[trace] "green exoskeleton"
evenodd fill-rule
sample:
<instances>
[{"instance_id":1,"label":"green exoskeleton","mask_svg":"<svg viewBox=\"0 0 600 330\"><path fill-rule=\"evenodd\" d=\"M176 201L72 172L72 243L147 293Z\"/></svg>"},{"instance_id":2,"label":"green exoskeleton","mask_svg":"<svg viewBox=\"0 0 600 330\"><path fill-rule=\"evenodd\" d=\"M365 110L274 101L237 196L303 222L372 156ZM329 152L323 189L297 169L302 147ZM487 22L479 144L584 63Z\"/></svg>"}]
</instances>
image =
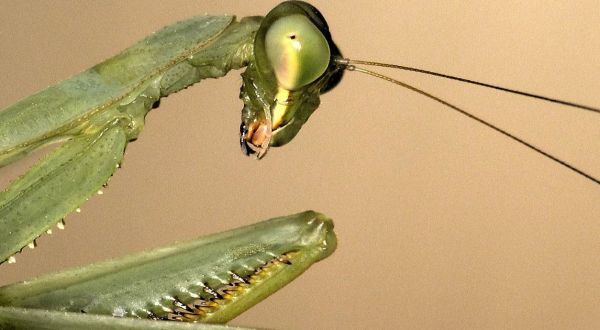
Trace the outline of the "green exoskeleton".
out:
<instances>
[{"instance_id":1,"label":"green exoskeleton","mask_svg":"<svg viewBox=\"0 0 600 330\"><path fill-rule=\"evenodd\" d=\"M289 1L278 6L265 17L247 17L239 21L229 16L201 16L166 27L112 58L84 72L22 100L0 112L0 165L6 165L48 144L62 142L60 146L14 182L0 196L0 260L15 263L15 254L27 246L34 247L38 237L55 226L64 227L63 218L104 186L121 162L127 143L137 138L144 125L145 116L161 98L185 88L203 79L221 77L231 70L245 67L241 97L244 102L240 139L244 152L262 157L269 147L284 145L292 139L319 104L319 95L332 87L340 80L341 68L333 62L340 54L331 38L325 20L315 8L305 2ZM315 213L306 213L290 218L283 218L205 239L64 272L0 289L0 306L54 310L68 312L154 319L225 323L295 278L313 263L331 254L336 246L331 221ZM6 326L23 320L0 316L0 324Z\"/></svg>"},{"instance_id":2,"label":"green exoskeleton","mask_svg":"<svg viewBox=\"0 0 600 330\"><path fill-rule=\"evenodd\" d=\"M89 82L99 82L89 87L95 93L83 93L81 97L76 97L77 88L67 88L73 95L56 94L57 101L61 103L53 110L43 105L36 114L23 113L28 130L14 130L14 126L9 126L10 136L19 139L19 133L29 134L37 129L43 133L38 140L30 142L29 147L17 143L19 152L7 153L4 158L6 163L9 158L16 159L34 149L37 143L60 141L61 136L63 144L59 150L72 150L63 156L45 160L58 165L45 174L38 167L27 174L31 179L22 179L21 189L24 194L17 194L20 200L12 200L7 210L12 212L43 212L44 218L48 214L63 214L77 208L86 198L94 193L103 180L100 177L108 177L119 162L125 142L136 137L144 122L144 115L160 96L165 96L202 77L216 77L225 74L226 70L248 66L243 77L244 89L241 91L244 100L240 140L244 151L262 157L270 146L281 145L290 140L318 105L318 94L332 87L340 77L344 65L335 65L331 60L338 55L335 45L329 43L328 33L309 38L311 44L322 45L327 40L327 47L317 47L318 50L305 55L312 63L305 72L296 66L280 70L282 64L295 62L298 54L288 52L306 36L286 32L286 25L277 19L287 15L294 24L309 27L300 31L309 31L321 28L320 16L305 4L290 7L289 3L278 9L281 16L274 13L268 16L273 20L270 25L267 24L268 19L244 18L240 23L232 23L231 17L211 17L204 27L201 19L176 24L171 30L179 30L170 34L177 39L170 40L169 45L177 47L152 47L153 43L143 43L117 57L111 70L110 60L96 67L98 75L91 75ZM481 234L470 230L464 209L456 208L460 202L450 202L450 197L459 196L463 192L458 187L469 180L449 180L447 192L434 188L432 182L455 176L451 164L439 161L437 157L426 160L436 163L437 171L451 173L437 177L413 175L399 184L391 184L390 173L381 171L383 179L373 176L360 184L360 193L338 196L337 189L330 195L351 200L354 203L346 207L353 217L360 218L360 235L355 235L362 245L368 245L364 251L353 251L352 267L349 262L342 272L342 277L374 276L374 280L368 280L368 285L350 286L346 281L336 281L318 292L320 296L346 291L344 295L362 313L356 313L354 309L346 311L346 314L378 315L376 313L404 313L398 318L407 318L406 315L418 315L424 310L431 310L438 315L442 309L452 313L452 310L431 303L432 308L402 309L396 307L409 305L404 303L409 300L417 301L425 295L437 303L450 299L437 299L439 294L443 298L443 292L452 297L464 292L475 292L476 297L482 291L470 290L481 283L471 281L471 273L480 274L490 270L493 285L502 284L500 267L509 268L504 262L517 253L497 253L503 245L494 242L495 236L486 233L499 233L501 236L510 230L520 231L527 223L537 224L531 214L518 214L519 222L516 225L509 225L510 220L518 216L502 215L507 226L489 225L490 229ZM55 328L65 328L69 323L71 327L94 326L102 329L111 315L202 320L204 316L214 312L216 314L237 313L239 304L223 303L228 301L220 298L225 296L217 290L231 290L232 286L243 287L243 282L236 276L249 283L248 277L264 269L259 265L275 265L284 271L286 266L293 266L295 262L280 255L278 251L269 253L270 258L262 255L261 262L248 265L247 273L232 268L234 262L224 262L231 272L222 273L222 268L213 275L219 279L216 284L207 285L206 291L201 282L206 278L206 274L194 275L197 285L186 287L191 278L167 272L165 277L177 277L177 283L168 281L162 287L176 286L178 291L168 290L167 295L159 289L135 290L131 283L137 278L128 275L140 272L140 282L152 277L154 269L170 269L175 260L189 259L173 255L173 260L170 257L163 260L165 263L156 262L142 269L123 267L123 271L97 281L79 281L72 276L79 271L73 270L40 278L29 286L40 289L52 281L59 291L37 292L28 295L27 285L16 284L3 289L7 298L3 304L13 307L0 307L0 318L6 322L18 323L25 327L37 326L44 321ZM347 162L359 161L363 168L370 168L366 172L380 171L381 160L374 162L362 157L365 150L379 160L390 154L407 154L406 159L394 164L393 173L406 171L417 155L433 154L427 149L431 144L426 141L417 141L427 152L420 152L420 147L412 153L396 143L396 135L385 134L394 129L381 124L382 118L374 119L385 110L377 104L378 96L362 95L360 97L345 97L359 103L360 99L369 99L369 105L352 105L351 107L340 107L328 113L336 112L336 122L329 121L333 127L321 141L328 139L333 131L337 135L336 126L351 126L352 116L362 116L362 120L372 120L376 124L364 132L351 128L339 134L346 134L341 139L348 139L348 147L334 156ZM290 236L281 235L279 230L269 226L239 232L241 236L235 240L243 241L255 240L258 236L280 236L289 249L323 251L323 257L331 251L323 248L321 243L329 241L320 238L301 249L290 239L299 235L296 230L285 230ZM118 283L123 278L132 279L124 284L121 293L118 289L109 293L110 297L92 302L81 293L102 283ZM199 273L212 264L220 262L214 258L226 258L228 251L252 249L252 247L233 248L228 243L218 242L214 249L223 249L222 254L198 251L198 257L206 259L198 265ZM465 208L472 209L472 204L485 204L487 198L495 200L488 210L494 210L503 204L512 205L508 197L498 198L490 192L494 189L476 192L482 195L480 199L466 199ZM370 221L375 218L371 213L373 209L398 209L397 215L389 217L386 229L387 237L381 235L381 230L377 230L373 224L380 225L381 221ZM61 117L75 109L98 109L73 122L73 126L65 126ZM459 266L448 273L445 268L427 259L428 255L447 253L448 263ZM306 221L290 220L303 232L304 228L310 233L313 218L321 218L310 213L298 216ZM136 326L142 329L150 326L143 320L118 319L111 326ZM311 164L312 176L322 177L320 164L327 161L326 157L316 157ZM351 139L359 134L348 134L348 132L360 133L361 139L372 139L371 147L356 148L356 139ZM378 184L387 190L387 196L371 198L371 187ZM473 211L477 218L476 226L485 226L489 222L487 214ZM362 181L355 170L349 173L350 177L338 183L337 187L348 184L348 181ZM386 246L386 242L398 243L388 248L389 256L375 249L376 245ZM56 201L39 203L39 197L50 194L60 197ZM410 236L410 228L423 225L424 229L421 235ZM64 226L59 217L47 222L48 228L54 228L55 223L60 228ZM81 272L96 273L102 264L81 268ZM423 285L429 282L441 283L426 295L420 294L429 288ZM367 306L360 301L364 297L376 297L378 302ZM278 180L285 189L291 186L300 191L303 187L300 184L287 184L288 181ZM164 30L146 40L156 40L169 35L169 30ZM485 310L491 306L487 304L470 305L474 314L479 312L477 307ZM345 30L360 31L370 26L359 23ZM192 294L205 295L199 307ZM105 85L104 77L117 78L114 84ZM260 186L252 188L259 191L259 203L269 204L271 201L260 198ZM479 253L489 247L492 250L487 257L480 257ZM461 250L450 244L459 241L467 247ZM114 90L128 95L122 98L110 95ZM517 252L527 245L519 241L514 246ZM201 227L211 223L203 218L196 221ZM420 198L433 197L433 203L420 202ZM411 212L411 208L419 209L422 219L417 220L417 212ZM400 230L387 229L397 222L401 228ZM398 97L401 105L398 108L405 107L405 97ZM35 242L24 239L22 244L35 246ZM444 216L450 214L453 221L444 223ZM66 314L46 309L72 310ZM468 285L460 282L461 274L468 279ZM189 50L188 56L180 56L179 50ZM346 171L344 163L338 166L340 174ZM137 169L130 165L124 174L128 174ZM377 47L393 47L389 44L378 42ZM419 299L410 298L410 293L417 291ZM255 292L271 292L274 288L264 290L259 287ZM187 289L187 296L178 294L181 288ZM100 103L107 106L98 108L94 103L100 98ZM370 57L377 51L371 47L367 53ZM409 201L412 195L420 196L416 202ZM196 146L196 141L189 143L202 152L202 146ZM205 28L193 31L192 26L201 25ZM408 49L397 52L399 56L409 53ZM131 304L141 303L139 309L131 308ZM544 228L535 230L540 233L540 237L544 237ZM475 148L469 149L471 154L481 153ZM372 261L370 267L361 267L359 265ZM166 227L170 226L167 219L160 219ZM409 194L411 180L416 188ZM256 44L263 40L264 48L256 47ZM387 290L390 287L395 287L391 297ZM91 313L101 311L109 315L96 315ZM295 169L279 169L293 174ZM458 282L450 281L447 284L443 275ZM197 269L192 266L184 267L185 271ZM78 78L69 81L77 87ZM152 53L159 54L158 58L146 56ZM573 193L574 199L580 198L582 194ZM100 138L96 140L82 138L95 136ZM439 51L445 58L450 52ZM322 257L308 258L309 263ZM178 323L170 323L170 327L179 327ZM405 43L402 45L407 48L415 44ZM62 103L69 100L75 100L74 104ZM79 183L72 180L85 176ZM534 193L528 202L538 198ZM464 307L454 301L448 304ZM391 34L400 38L398 30ZM560 244L555 244L561 253L563 252ZM223 303L223 311L215 308ZM38 236L45 229L41 228L36 232ZM493 263L494 256L502 262ZM271 26L266 32L261 26ZM18 204L24 207L8 209ZM286 281L291 279L291 276L282 276ZM458 61L449 56L448 62ZM285 194L299 194L294 190ZM184 29L185 24L190 24L190 29ZM149 295L154 297L154 300L147 301ZM370 317L367 322L378 322ZM21 225L9 228L27 228ZM498 299L495 301L510 301L510 299ZM399 243L403 252L396 249ZM34 307L44 308L44 310L31 309ZM280 47L268 48L268 44ZM189 44L189 49L180 43ZM316 81L305 83L316 77ZM541 206L535 209L547 210ZM74 287L65 290L66 285ZM153 288L153 284L143 288ZM244 300L242 289L240 298ZM280 8L293 8L288 11ZM98 162L104 166L96 167ZM78 197L71 199L66 195ZM323 220L325 228L328 221ZM370 19L378 24L379 20ZM385 150L386 145L392 152ZM407 8L408 4L403 4L403 8ZM348 38L344 39L344 44L348 42ZM202 108L198 112L207 112ZM73 118L79 115L71 113ZM362 206L368 204L369 208L364 208ZM62 207L62 211L53 209ZM460 251L469 251L466 255ZM86 217L85 210L81 217ZM248 198L256 198L255 194ZM585 201L577 205L585 205ZM30 189L22 188L29 185ZM433 206L438 205L438 211ZM529 237L523 239L529 242ZM105 120L111 118L113 122ZM53 141L52 134L56 134ZM250 298L254 302L258 299Z\"/></svg>"},{"instance_id":3,"label":"green exoskeleton","mask_svg":"<svg viewBox=\"0 0 600 330\"><path fill-rule=\"evenodd\" d=\"M0 289L0 306L99 315L145 319L216 323L225 323L254 305L298 276L314 263L330 255L336 249L336 241L331 220L317 213L309 211L301 214L273 219L261 223L195 240L41 277L34 280L7 286ZM24 328L41 325L34 323L26 323L27 317L6 318L3 312L10 314L10 309L0 309L0 326L6 327L14 323L22 324Z\"/></svg>"},{"instance_id":4,"label":"green exoskeleton","mask_svg":"<svg viewBox=\"0 0 600 330\"><path fill-rule=\"evenodd\" d=\"M261 157L269 146L282 146L294 137L319 103L319 95L337 83L341 74L340 68L332 60L340 55L329 34L327 24L315 8L305 3L291 1L276 7L266 18L250 17L237 22L233 17L221 16L198 17L167 27L112 58L74 77L20 101L0 112L0 152L0 164L7 164L47 144L65 141L61 146L3 192L0 207L1 225L11 229L0 236L0 260L14 261L14 254L62 220L66 214L76 210L86 199L100 190L120 164L127 143L136 139L143 127L145 116L161 98L206 78L219 78L230 70L246 66L241 95L244 105L240 135L242 147L249 154L257 150Z\"/></svg>"}]
</instances>

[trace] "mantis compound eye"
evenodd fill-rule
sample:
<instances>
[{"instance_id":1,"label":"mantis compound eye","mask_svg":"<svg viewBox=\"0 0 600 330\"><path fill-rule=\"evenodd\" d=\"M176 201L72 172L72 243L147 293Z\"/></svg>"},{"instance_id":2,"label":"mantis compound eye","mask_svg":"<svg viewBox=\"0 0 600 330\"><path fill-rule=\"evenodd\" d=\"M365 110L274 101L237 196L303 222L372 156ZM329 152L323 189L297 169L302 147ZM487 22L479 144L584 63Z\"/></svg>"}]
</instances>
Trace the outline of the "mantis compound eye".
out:
<instances>
[{"instance_id":1,"label":"mantis compound eye","mask_svg":"<svg viewBox=\"0 0 600 330\"><path fill-rule=\"evenodd\" d=\"M283 17L275 21L268 30L265 37L265 44L266 54L280 87L286 90L293 91L312 83L324 73L329 66L330 56L330 49L327 41L322 32L304 15L296 14Z\"/></svg>"}]
</instances>

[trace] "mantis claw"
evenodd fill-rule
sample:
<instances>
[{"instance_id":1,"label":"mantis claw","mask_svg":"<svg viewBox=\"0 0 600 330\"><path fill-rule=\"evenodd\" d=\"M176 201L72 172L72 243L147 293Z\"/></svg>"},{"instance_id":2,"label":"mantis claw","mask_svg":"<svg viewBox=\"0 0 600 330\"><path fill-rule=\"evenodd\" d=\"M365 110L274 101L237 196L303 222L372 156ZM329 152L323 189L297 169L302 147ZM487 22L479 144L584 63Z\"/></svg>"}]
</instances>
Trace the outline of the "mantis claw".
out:
<instances>
[{"instance_id":1,"label":"mantis claw","mask_svg":"<svg viewBox=\"0 0 600 330\"><path fill-rule=\"evenodd\" d=\"M7 231L0 231L0 261L11 261L10 257L32 242L43 233L51 234L53 225L63 230L64 226L63 218L72 211L81 212L80 206L102 186L114 172L123 155L126 142L125 132L117 123L98 130L93 134L87 134L67 141L44 159L39 162L27 173L13 182L6 191L0 193L0 225L4 228L13 228Z\"/></svg>"},{"instance_id":2,"label":"mantis claw","mask_svg":"<svg viewBox=\"0 0 600 330\"><path fill-rule=\"evenodd\" d=\"M0 306L23 307L30 309L46 309L67 312L133 317L143 315L147 318L162 320L170 319L221 323L226 322L262 300L297 277L312 265L333 253L337 244L331 219L311 210L299 214L276 218L252 225L171 246L69 270L0 288ZM0 307L0 328L2 324L2 315Z\"/></svg>"}]
</instances>

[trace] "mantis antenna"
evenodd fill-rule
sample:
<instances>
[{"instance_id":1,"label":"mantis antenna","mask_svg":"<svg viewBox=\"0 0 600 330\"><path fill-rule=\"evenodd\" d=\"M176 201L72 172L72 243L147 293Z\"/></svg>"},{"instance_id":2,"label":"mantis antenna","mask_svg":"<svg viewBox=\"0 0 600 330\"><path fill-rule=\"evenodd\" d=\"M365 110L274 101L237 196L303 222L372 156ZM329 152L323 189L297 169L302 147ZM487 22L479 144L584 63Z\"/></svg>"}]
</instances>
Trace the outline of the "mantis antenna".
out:
<instances>
[{"instance_id":1,"label":"mantis antenna","mask_svg":"<svg viewBox=\"0 0 600 330\"><path fill-rule=\"evenodd\" d=\"M493 124L467 111L440 98L418 88L390 77L360 67L356 67L355 64L359 64L392 68L421 73L477 85L529 97L593 112L600 113L600 109L584 105L539 95L472 80L416 68L404 66L367 61L336 58L335 62L349 71L354 71L364 73L390 82L396 84L429 98L450 108L492 129L538 153L584 177L600 186L600 179L595 177L560 159L524 140Z\"/></svg>"}]
</instances>

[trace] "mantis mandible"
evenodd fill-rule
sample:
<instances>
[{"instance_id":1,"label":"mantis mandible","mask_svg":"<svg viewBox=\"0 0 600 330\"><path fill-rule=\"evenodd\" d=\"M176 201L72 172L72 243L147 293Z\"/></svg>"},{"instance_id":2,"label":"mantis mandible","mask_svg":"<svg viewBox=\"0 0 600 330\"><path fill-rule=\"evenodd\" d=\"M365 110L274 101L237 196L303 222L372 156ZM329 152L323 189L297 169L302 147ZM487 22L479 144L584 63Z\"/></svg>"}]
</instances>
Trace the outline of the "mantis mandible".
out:
<instances>
[{"instance_id":1,"label":"mantis mandible","mask_svg":"<svg viewBox=\"0 0 600 330\"><path fill-rule=\"evenodd\" d=\"M419 301L408 297L421 296L422 290L439 287L451 279L464 286L472 274L480 274L483 281L475 292L483 292L491 280L485 271L481 275L472 265L488 259L487 265L506 265L510 270L522 265L534 265L528 261L540 253L547 258L540 269L549 269L551 262L561 262L567 256L551 251L573 251L575 244L584 244L583 251L593 251L591 241L573 228L588 228L590 235L595 232L592 225L598 217L598 193L562 170L551 165L482 128L471 127L467 122L439 109L438 104L431 104L416 96L394 92L394 103L388 103L383 94L367 90L369 84L380 90L389 86L348 74L342 87L324 97L322 108L297 140L286 148L274 152L258 165L247 160L240 165L238 150L223 153L220 141L211 150L211 136L227 130L219 139L230 139L236 132L223 121L237 122L240 104L236 97L239 78L231 74L226 82L211 82L209 88L221 87L230 93L216 98L213 91L194 100L181 100L188 108L173 102L199 92L204 86L193 88L166 100L163 106L149 117L148 125L161 121L153 129L147 128L139 141L131 145L124 164L127 174L121 174L122 179L133 176L134 184L112 182L104 194L83 205L82 215L73 215L71 220L67 219L68 230L39 244L46 247L24 256L14 268L4 270L2 278L7 280L30 277L27 268L36 264L35 260L47 259L61 250L56 244L63 239L81 250L97 250L105 256L121 254L122 247L94 241L99 237L120 235L122 241L143 227L155 227L153 234L148 234L150 243L138 242L134 249L161 245L177 238L192 237L187 228L168 238L163 236L165 218L180 222L168 226L174 231L186 223L199 221L192 214L206 214L211 219L224 212L220 207L209 207L193 198L191 202L161 203L165 214L142 215L138 221L125 212L141 213L134 205L146 205L173 194L183 200L183 192L167 188L167 182L194 182L199 196L206 196L207 191L227 205L237 205L229 208L235 219L245 218L245 214L256 214L252 219L297 211L307 206L326 211L340 198L346 203L328 214L339 219L356 219L356 225L350 220L344 224L347 231L355 226L357 234L344 234L346 244L365 244L367 237L378 235L381 246L370 246L370 250L358 249L333 261L347 268L350 260L355 261L347 273L353 273L376 267L385 267L382 281L401 294L388 302L390 308L412 302L407 308L405 320L415 321L429 313L417 307ZM355 7L316 3L330 21L334 36L346 55L371 58L385 49L393 53L384 59L395 62L400 57L422 67L439 68L471 77L478 77L512 86L593 104L598 104L593 91L598 89L598 81L593 79L582 82L593 70L593 62L583 56L572 59L578 65L570 67L577 79L565 77L567 69L553 66L530 66L540 60L538 54L522 64L519 60L521 48L514 48L514 40L498 38L497 42L506 42L505 46L494 45L492 40L479 40L490 34L472 32L492 21L499 25L505 20L511 23L516 35L524 40L540 40L556 33L538 27L532 31L514 26L527 11L523 8L507 8L507 13L491 13L493 9L461 8L462 12L443 17L461 17L474 27L440 27L445 23L457 23L458 19L420 19L420 14L443 15L431 5L422 9L406 5L381 7L371 4L357 14ZM469 87L447 92L453 85L427 79L423 84L439 85L427 89L461 96L472 110L496 111L497 120L509 122L508 111L528 118L519 131L539 130L541 141L550 143L548 149L563 148L555 152L571 154L579 150L583 155L568 159L590 169L597 169L597 125L587 116L576 112L544 109L557 107L515 100L504 95L495 100L496 95ZM153 22L134 36L86 63L64 71L25 92L23 96L90 66L112 55L161 26L190 16L186 9L176 17ZM557 140L562 136L575 136L573 144L562 147L547 140L543 133L554 120L567 122L574 130L559 133ZM154 197L141 198L135 185L159 175L151 169L166 162L178 176L159 171L165 183L153 185ZM168 147L156 153L157 139L172 136L167 145L185 142L187 151L191 148L198 150L195 158L185 158ZM390 299L380 285L364 286L356 284L360 297L374 297L378 300ZM195 8L200 13L207 11L212 13L233 12L241 16L265 12L274 4L270 3L259 10ZM317 283L316 290L337 294L354 286L348 283ZM454 296L450 290L428 294L421 303L436 301L437 309L447 310L441 298ZM208 133L201 122L209 116L200 106L212 109L221 104L225 109L210 112L216 115L209 126L220 125L216 132ZM254 187L264 185L272 188L265 200L274 200L268 204L249 197ZM83 263L84 259L66 260L63 252L54 263L35 273L63 268L66 263ZM563 37L552 46L576 39L575 31L586 30L584 16L577 16L579 28L565 29L573 31L573 37ZM207 135L175 137L187 122L196 122L189 130L198 130ZM532 20L537 23L563 16L562 10L545 8L550 14ZM146 154L159 158L153 163L132 160L142 148L147 148ZM74 242L78 225L95 233L78 243ZM562 240L564 235L550 235L570 222L568 218L580 225L566 228L571 239ZM481 42L476 48L468 48L470 42L460 43L456 35L466 35ZM392 250L399 245L403 241L401 262L380 264L398 254ZM551 53L549 48L540 52L549 60L556 55L554 63L561 63L567 55ZM94 219L93 212L104 212L109 199L115 214ZM119 233L106 234L110 227L105 218L117 218ZM476 302L478 296L461 290L457 300ZM513 300L505 306L537 306L540 302L535 294L533 300L516 304ZM459 272L442 276L442 280L433 274L444 275L441 270L458 263ZM310 309L313 313L326 307L313 308L307 301L289 309ZM453 249L480 251L460 260L460 253L452 254ZM488 55L496 47L507 53L497 62L491 62L498 58ZM174 121L173 135L163 131L163 121ZM236 184L218 178L216 168L222 169ZM529 281L525 280L517 288L538 292ZM363 20L362 16L394 19L387 26L380 20ZM554 119L539 123L538 109ZM524 268L519 278L527 278L538 272ZM425 284L408 287L394 283L414 283L418 277ZM307 201L299 204L296 190L305 192ZM210 228L221 229L234 226L211 222ZM364 209L356 207L370 195L370 205ZM436 141L448 141L448 145L440 150L435 149ZM366 96L360 96L351 89L358 84ZM286 160L296 154L299 158L292 167ZM349 315L355 306L343 313L357 325L358 320ZM356 36L367 27L371 29L370 36ZM555 277L535 275L550 284ZM106 41L99 35L92 38L106 45L113 37ZM562 26L575 19L566 14ZM456 50L450 48L448 39L458 43ZM201 142L197 147L187 141L198 138ZM338 193L346 187L351 193L342 196ZM493 248L513 249L496 254ZM400 158L387 162L379 160L392 156ZM5 100L7 105L20 97L14 96ZM180 119L189 117L201 113L201 119ZM518 307L506 307L510 316ZM20 74L33 66L29 64L19 70ZM501 255L512 255L510 260L499 259ZM84 51L76 58L90 58ZM298 300L299 291L288 294ZM258 167L266 174L256 177ZM236 185L239 195L230 196ZM248 198L246 206L239 204L244 197ZM472 22L468 18L478 16L479 22ZM466 235L466 242L459 243L461 235ZM15 85L13 78L3 85ZM570 89L553 90L554 85ZM526 33L540 32L538 38ZM587 96L585 90L577 86L583 86L592 93ZM345 149L335 145L333 140L344 145ZM319 159L320 168L315 168L315 159ZM587 48L593 54L598 54L598 50ZM435 246L446 247L444 251L435 249ZM352 171L350 164L361 169ZM409 25L415 25L414 30L407 30ZM592 48L595 43L591 40L587 42ZM270 315L283 320L285 316ZM354 40L361 46L351 46ZM587 270L589 276L597 270ZM536 246L537 250L523 249ZM365 177L356 178L356 172ZM568 53L571 58L579 54ZM235 161L234 166L224 164ZM388 226L385 231L378 226ZM589 8L583 12L595 12ZM365 10L373 10L370 16ZM510 148L504 152L498 148ZM307 149L312 157L306 157ZM547 236L535 235L540 232Z\"/></svg>"}]
</instances>

